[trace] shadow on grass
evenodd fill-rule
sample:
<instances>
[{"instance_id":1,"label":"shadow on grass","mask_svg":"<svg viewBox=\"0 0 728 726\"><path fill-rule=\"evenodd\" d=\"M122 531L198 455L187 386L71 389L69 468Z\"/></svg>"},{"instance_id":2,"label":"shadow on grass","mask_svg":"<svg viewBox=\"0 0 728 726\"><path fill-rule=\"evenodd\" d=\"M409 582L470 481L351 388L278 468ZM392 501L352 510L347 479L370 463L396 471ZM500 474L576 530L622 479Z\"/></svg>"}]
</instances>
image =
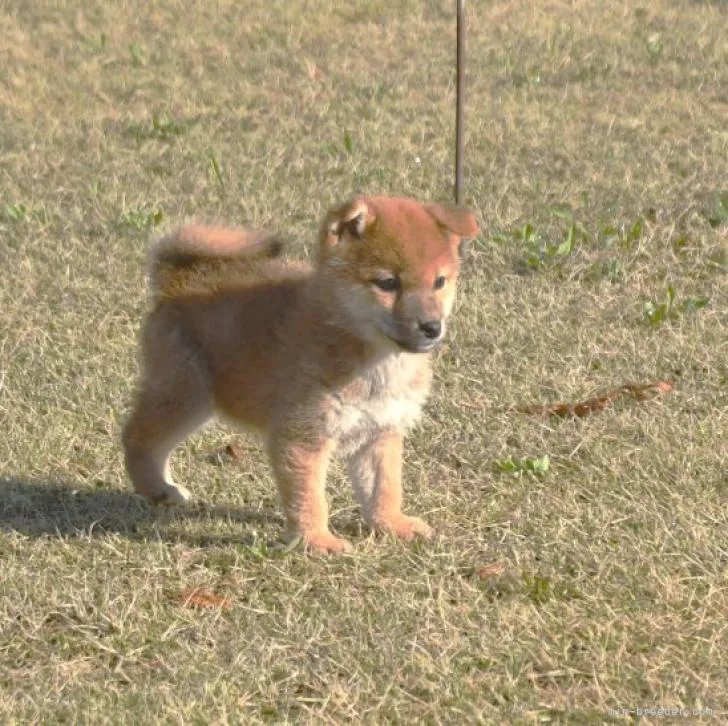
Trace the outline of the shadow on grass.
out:
<instances>
[{"instance_id":1,"label":"shadow on grass","mask_svg":"<svg viewBox=\"0 0 728 726\"><path fill-rule=\"evenodd\" d=\"M134 493L101 488L77 487L63 482L27 481L20 478L0 477L0 531L20 533L32 537L91 537L114 533L134 539L154 539L198 545L240 544L249 546L259 543L259 539L246 530L252 525L264 525L278 529L282 526L282 518L276 511L264 511L203 504L169 508L150 505ZM184 531L184 524L192 520L209 521L211 530L215 530L213 519L242 525L239 534L201 534ZM279 532L271 532L274 538Z\"/></svg>"}]
</instances>

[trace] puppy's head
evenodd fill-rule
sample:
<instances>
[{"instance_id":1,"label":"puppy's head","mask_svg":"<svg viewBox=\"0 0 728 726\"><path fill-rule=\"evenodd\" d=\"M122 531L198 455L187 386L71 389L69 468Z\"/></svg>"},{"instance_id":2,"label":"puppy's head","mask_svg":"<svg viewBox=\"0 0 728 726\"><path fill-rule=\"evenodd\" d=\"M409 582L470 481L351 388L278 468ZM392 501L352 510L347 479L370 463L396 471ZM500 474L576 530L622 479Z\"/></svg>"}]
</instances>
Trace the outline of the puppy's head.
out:
<instances>
[{"instance_id":1,"label":"puppy's head","mask_svg":"<svg viewBox=\"0 0 728 726\"><path fill-rule=\"evenodd\" d=\"M359 335L368 340L412 352L427 352L436 346L444 336L447 318L453 305L460 262L459 250L463 238L475 236L478 230L474 215L462 207L438 204L422 204L412 199L379 197L360 197L331 210L324 220L320 237L319 268L334 284L339 306L344 309Z\"/></svg>"}]
</instances>

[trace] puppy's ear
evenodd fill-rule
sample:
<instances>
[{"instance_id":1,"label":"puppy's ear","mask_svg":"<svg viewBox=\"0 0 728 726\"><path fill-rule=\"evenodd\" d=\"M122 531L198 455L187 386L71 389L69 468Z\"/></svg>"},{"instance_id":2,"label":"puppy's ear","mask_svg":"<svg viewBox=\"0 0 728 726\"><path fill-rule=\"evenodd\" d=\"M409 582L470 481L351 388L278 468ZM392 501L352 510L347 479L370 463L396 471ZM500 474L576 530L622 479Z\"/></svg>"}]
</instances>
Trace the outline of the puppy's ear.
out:
<instances>
[{"instance_id":1,"label":"puppy's ear","mask_svg":"<svg viewBox=\"0 0 728 726\"><path fill-rule=\"evenodd\" d=\"M320 235L322 244L332 247L338 244L347 233L352 239L361 239L365 230L374 220L374 213L363 198L356 198L329 211L324 220Z\"/></svg>"},{"instance_id":2,"label":"puppy's ear","mask_svg":"<svg viewBox=\"0 0 728 726\"><path fill-rule=\"evenodd\" d=\"M440 225L459 237L466 238L472 238L478 234L478 226L474 214L469 210L463 207L456 205L433 203L424 206L428 212Z\"/></svg>"}]
</instances>

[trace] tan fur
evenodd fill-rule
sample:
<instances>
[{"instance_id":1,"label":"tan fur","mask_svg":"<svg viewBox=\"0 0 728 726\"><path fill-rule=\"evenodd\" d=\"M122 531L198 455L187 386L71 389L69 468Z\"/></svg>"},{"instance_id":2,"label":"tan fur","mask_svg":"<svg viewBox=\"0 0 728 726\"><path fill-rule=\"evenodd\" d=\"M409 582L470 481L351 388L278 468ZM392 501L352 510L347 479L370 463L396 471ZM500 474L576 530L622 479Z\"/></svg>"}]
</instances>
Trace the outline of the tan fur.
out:
<instances>
[{"instance_id":1,"label":"tan fur","mask_svg":"<svg viewBox=\"0 0 728 726\"><path fill-rule=\"evenodd\" d=\"M136 404L123 432L126 466L137 492L156 502L184 503L190 494L171 479L168 463L173 448L217 412L259 432L265 437L286 518L286 539L300 537L309 549L321 552L347 551L351 544L329 532L325 485L328 463L335 452L345 459L364 519L372 528L406 538L431 533L423 520L402 514L402 448L405 431L415 422L428 395L431 378L429 352L439 340L454 299L460 238L478 232L473 215L462 208L423 204L407 199L377 197L356 199L329 212L322 226L316 266L278 261L276 239L263 234L209 227L187 227L161 240L152 251L151 280L154 304L142 332L142 376ZM384 290L373 281L397 277L398 290Z\"/></svg>"}]
</instances>

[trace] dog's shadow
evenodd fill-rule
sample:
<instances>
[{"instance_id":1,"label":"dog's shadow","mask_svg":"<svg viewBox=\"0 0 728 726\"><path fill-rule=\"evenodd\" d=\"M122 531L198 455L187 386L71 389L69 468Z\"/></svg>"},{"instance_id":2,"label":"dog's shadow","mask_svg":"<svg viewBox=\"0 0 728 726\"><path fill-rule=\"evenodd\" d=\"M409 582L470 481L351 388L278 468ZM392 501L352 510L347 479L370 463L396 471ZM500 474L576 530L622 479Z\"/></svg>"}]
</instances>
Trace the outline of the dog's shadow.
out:
<instances>
[{"instance_id":1,"label":"dog's shadow","mask_svg":"<svg viewBox=\"0 0 728 726\"><path fill-rule=\"evenodd\" d=\"M133 493L104 488L93 488L56 481L30 481L19 478L0 478L0 531L18 533L31 537L89 538L114 533L133 539L153 538L199 545L235 543L249 546L258 543L260 539L250 532L263 524L272 541L279 536L283 518L274 511L197 504L186 507L174 507L152 506ZM216 519L240 525L236 534L199 534L196 527L185 527L184 522L190 520L211 521Z\"/></svg>"}]
</instances>

